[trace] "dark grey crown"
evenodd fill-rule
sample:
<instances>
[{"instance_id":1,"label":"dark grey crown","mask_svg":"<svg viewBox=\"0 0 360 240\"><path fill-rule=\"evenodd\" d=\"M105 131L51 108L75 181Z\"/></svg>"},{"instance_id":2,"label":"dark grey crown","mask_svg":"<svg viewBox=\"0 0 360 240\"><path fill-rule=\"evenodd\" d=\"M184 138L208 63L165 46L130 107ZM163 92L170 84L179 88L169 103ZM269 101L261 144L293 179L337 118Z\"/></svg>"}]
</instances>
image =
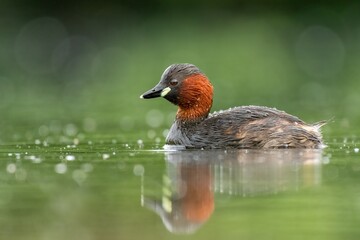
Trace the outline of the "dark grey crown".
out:
<instances>
[{"instance_id":1,"label":"dark grey crown","mask_svg":"<svg viewBox=\"0 0 360 240\"><path fill-rule=\"evenodd\" d=\"M192 74L201 73L201 71L195 65L187 63L182 63L178 64L173 64L168 67L164 72L161 77L161 80L166 80L175 79L182 80L184 77L192 75Z\"/></svg>"}]
</instances>

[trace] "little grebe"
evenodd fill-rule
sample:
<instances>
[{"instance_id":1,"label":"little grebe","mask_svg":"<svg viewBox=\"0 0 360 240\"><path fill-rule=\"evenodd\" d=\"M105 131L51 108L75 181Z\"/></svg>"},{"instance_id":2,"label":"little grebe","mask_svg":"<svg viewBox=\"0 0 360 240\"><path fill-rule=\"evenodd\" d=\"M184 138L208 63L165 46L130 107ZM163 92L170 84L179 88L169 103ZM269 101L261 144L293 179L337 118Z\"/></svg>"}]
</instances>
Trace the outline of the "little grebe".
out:
<instances>
[{"instance_id":1,"label":"little grebe","mask_svg":"<svg viewBox=\"0 0 360 240\"><path fill-rule=\"evenodd\" d=\"M209 114L212 105L213 97L213 88L206 75L199 70L195 65L189 64L173 64L166 69L162 75L159 83L152 89L144 93L140 98L148 99L159 97L163 97L172 103L178 106L176 118L166 138L166 144L171 145L180 145L189 148L320 148L323 146L320 128L326 122L322 122L315 124L308 124L296 117L273 108L258 106L243 106Z\"/></svg>"}]
</instances>

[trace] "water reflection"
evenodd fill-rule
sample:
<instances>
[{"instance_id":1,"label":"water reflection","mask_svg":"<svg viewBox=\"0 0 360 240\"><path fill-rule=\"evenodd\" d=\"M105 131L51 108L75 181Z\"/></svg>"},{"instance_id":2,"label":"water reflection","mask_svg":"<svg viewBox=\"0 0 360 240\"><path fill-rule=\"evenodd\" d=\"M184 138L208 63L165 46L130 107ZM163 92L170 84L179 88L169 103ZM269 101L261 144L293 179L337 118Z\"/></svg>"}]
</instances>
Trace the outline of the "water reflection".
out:
<instances>
[{"instance_id":1,"label":"water reflection","mask_svg":"<svg viewBox=\"0 0 360 240\"><path fill-rule=\"evenodd\" d=\"M167 229L174 233L193 233L211 217L215 207L214 195L229 195L240 197L248 197L273 194L290 190L296 191L302 188L315 186L321 184L321 165L323 161L328 162L322 155L322 150L274 150L270 151L248 150L238 151L187 151L165 152L167 168L163 176L161 197L150 197L142 192L142 204L159 215ZM146 182L146 178L143 187Z\"/></svg>"}]
</instances>

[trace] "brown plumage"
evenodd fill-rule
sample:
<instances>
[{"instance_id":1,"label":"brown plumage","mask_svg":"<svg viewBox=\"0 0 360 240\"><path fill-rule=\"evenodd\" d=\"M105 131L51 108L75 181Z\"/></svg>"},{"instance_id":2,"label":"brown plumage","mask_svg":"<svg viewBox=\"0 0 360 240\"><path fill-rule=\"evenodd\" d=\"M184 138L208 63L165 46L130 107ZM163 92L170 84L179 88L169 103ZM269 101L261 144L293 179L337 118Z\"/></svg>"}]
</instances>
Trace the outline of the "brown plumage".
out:
<instances>
[{"instance_id":1,"label":"brown plumage","mask_svg":"<svg viewBox=\"0 0 360 240\"><path fill-rule=\"evenodd\" d=\"M174 124L172 126L166 139L166 143L172 145L181 145L187 148L320 148L323 146L320 128L325 122L314 124L308 124L296 117L273 108L254 106L249 106L237 107L223 111L209 114L212 105L213 93L213 88L207 77L195 66L191 64L173 64L167 68L163 74L159 83L152 89L143 94L140 98L148 98L163 97L179 107Z\"/></svg>"}]
</instances>

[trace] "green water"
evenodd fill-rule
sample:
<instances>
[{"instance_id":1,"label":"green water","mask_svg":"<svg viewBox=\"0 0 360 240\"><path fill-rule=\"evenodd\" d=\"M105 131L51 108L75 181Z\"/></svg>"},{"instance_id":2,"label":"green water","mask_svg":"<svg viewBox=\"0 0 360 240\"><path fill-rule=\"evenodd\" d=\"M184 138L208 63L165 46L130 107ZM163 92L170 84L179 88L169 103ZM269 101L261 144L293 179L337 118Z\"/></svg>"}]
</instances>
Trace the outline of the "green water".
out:
<instances>
[{"instance_id":1,"label":"green water","mask_svg":"<svg viewBox=\"0 0 360 240\"><path fill-rule=\"evenodd\" d=\"M251 239L357 239L360 235L359 225L360 221L359 150L357 140L336 139L325 150L287 150L265 151L252 150L230 151L166 151L152 142L119 142L115 139L81 140L77 139L71 144L50 144L39 140L32 144L2 145L0 159L0 239L176 239L180 238L199 239L217 239L221 237Z\"/></svg>"},{"instance_id":2,"label":"green water","mask_svg":"<svg viewBox=\"0 0 360 240\"><path fill-rule=\"evenodd\" d=\"M251 6L250 2L232 6L233 0L207 6L207 1L198 2L191 11L183 1L173 5L166 1L157 1L152 7L137 9L137 5L115 4L87 3L77 7L59 8L39 3L29 6L2 0L0 47L0 239L24 240L170 239L360 239L360 127L360 85L359 4L270 3ZM280 150L273 151L163 151L164 138L174 118L176 107L162 99L140 100L139 96L158 82L164 69L171 63L191 62L206 73L214 87L213 111L241 105L259 105L279 108L310 123L333 118L322 130L327 147L321 151Z\"/></svg>"}]
</instances>

